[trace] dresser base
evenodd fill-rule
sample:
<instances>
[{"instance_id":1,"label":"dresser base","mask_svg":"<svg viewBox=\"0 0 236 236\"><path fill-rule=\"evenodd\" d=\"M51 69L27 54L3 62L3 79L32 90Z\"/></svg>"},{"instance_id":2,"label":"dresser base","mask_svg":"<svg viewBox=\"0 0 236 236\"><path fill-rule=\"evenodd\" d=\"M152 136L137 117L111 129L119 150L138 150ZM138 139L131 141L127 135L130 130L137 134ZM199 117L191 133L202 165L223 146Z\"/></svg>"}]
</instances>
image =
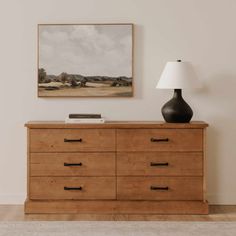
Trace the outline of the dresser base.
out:
<instances>
[{"instance_id":1,"label":"dresser base","mask_svg":"<svg viewBox=\"0 0 236 236\"><path fill-rule=\"evenodd\" d=\"M118 200L110 201L76 200L66 201L68 200L56 201L46 201L26 200L25 205L25 213L38 214L46 214L50 213L63 214L164 214L184 214L188 215L193 214L200 215L204 214L208 214L209 211L208 206L208 202L196 201L116 201Z\"/></svg>"}]
</instances>

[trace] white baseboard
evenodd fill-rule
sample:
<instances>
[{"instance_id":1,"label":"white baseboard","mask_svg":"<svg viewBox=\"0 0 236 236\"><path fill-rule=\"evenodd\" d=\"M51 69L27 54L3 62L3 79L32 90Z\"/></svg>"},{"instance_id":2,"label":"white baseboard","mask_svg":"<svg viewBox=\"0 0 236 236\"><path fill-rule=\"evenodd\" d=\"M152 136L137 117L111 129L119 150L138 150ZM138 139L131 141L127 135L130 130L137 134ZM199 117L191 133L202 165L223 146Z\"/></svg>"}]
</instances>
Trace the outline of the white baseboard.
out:
<instances>
[{"instance_id":1,"label":"white baseboard","mask_svg":"<svg viewBox=\"0 0 236 236\"><path fill-rule=\"evenodd\" d=\"M4 205L11 204L23 204L26 198L26 194L0 194L0 204Z\"/></svg>"},{"instance_id":2,"label":"white baseboard","mask_svg":"<svg viewBox=\"0 0 236 236\"><path fill-rule=\"evenodd\" d=\"M214 205L214 204L219 205L236 205L236 195L231 193L232 194L207 194L207 199L209 203L209 204Z\"/></svg>"},{"instance_id":3,"label":"white baseboard","mask_svg":"<svg viewBox=\"0 0 236 236\"><path fill-rule=\"evenodd\" d=\"M208 199L209 204L228 205L236 205L236 196L229 195L223 194L208 194L207 201ZM22 193L23 194L0 194L0 204L4 205L11 204L24 204L24 202L26 198L26 194Z\"/></svg>"}]
</instances>

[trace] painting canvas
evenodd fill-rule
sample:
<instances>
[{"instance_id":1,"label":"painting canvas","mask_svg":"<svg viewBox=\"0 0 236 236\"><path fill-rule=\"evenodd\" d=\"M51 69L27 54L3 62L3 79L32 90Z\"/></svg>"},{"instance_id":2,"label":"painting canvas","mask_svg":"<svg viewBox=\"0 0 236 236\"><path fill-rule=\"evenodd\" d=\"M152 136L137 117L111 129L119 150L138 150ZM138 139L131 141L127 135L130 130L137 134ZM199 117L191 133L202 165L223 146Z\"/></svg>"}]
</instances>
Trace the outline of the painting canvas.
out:
<instances>
[{"instance_id":1,"label":"painting canvas","mask_svg":"<svg viewBox=\"0 0 236 236\"><path fill-rule=\"evenodd\" d=\"M38 97L129 97L133 96L133 24L65 24L61 25L57 24L40 24L38 27Z\"/></svg>"}]
</instances>

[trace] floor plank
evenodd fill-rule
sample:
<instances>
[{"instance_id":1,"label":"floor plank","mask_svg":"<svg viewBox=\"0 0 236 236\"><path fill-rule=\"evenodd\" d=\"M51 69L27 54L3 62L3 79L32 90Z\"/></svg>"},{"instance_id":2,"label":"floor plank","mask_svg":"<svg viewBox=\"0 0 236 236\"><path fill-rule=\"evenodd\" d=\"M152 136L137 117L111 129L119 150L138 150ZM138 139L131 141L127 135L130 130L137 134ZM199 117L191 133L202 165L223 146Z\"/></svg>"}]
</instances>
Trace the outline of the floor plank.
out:
<instances>
[{"instance_id":1,"label":"floor plank","mask_svg":"<svg viewBox=\"0 0 236 236\"><path fill-rule=\"evenodd\" d=\"M210 215L109 215L87 214L24 214L24 209L23 205L0 205L0 221L78 221L82 220L97 221L236 221L236 206L216 205L210 205Z\"/></svg>"}]
</instances>

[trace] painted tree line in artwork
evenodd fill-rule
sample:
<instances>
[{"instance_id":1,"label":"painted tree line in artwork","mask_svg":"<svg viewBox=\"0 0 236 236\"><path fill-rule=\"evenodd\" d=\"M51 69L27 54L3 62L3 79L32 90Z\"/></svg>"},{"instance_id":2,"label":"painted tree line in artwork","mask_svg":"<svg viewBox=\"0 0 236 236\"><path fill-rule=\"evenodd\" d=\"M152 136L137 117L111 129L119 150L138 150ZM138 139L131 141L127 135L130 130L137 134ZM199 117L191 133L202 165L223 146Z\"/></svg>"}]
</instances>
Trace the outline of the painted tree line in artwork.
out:
<instances>
[{"instance_id":1,"label":"painted tree line in artwork","mask_svg":"<svg viewBox=\"0 0 236 236\"><path fill-rule=\"evenodd\" d=\"M78 74L69 74L65 72L60 73L62 74L56 75L49 75L47 74L45 69L43 68L39 68L38 73L38 83L40 88L43 88L47 90L53 90L60 89L60 87L69 87L73 88L88 87L93 87L93 85L97 84L100 86L105 85L103 86L118 87L123 87L132 86L132 79L131 77L121 76L117 77L101 76L85 76Z\"/></svg>"}]
</instances>

